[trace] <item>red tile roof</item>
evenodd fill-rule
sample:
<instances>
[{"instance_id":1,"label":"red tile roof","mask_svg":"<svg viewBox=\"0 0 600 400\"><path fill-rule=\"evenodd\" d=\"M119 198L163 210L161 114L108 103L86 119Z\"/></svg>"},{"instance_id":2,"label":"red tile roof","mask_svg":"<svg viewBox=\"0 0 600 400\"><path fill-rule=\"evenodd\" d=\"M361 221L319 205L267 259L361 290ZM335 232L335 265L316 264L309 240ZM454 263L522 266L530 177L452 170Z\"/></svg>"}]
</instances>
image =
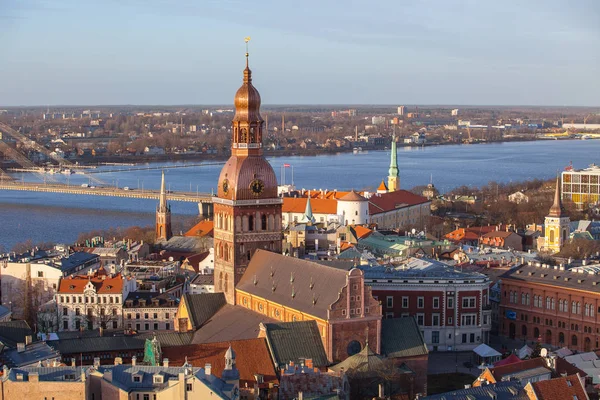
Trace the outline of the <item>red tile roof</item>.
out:
<instances>
[{"instance_id":1,"label":"red tile roof","mask_svg":"<svg viewBox=\"0 0 600 400\"><path fill-rule=\"evenodd\" d=\"M539 367L545 367L549 369L544 358L538 357L539 358L534 358L492 368L490 370L497 382L501 381L502 377L506 375ZM587 374L578 368L567 362L563 359L557 357L556 362L555 375L559 376L562 374L572 375L578 373L582 376L587 376Z\"/></svg>"},{"instance_id":2,"label":"red tile roof","mask_svg":"<svg viewBox=\"0 0 600 400\"><path fill-rule=\"evenodd\" d=\"M96 272L93 276L83 275L78 275L73 277L69 277L61 279L58 291L59 294L83 294L85 286L90 282L95 286L95 289L98 294L122 294L123 280L121 274L117 274L112 277L101 272L100 273Z\"/></svg>"},{"instance_id":3,"label":"red tile roof","mask_svg":"<svg viewBox=\"0 0 600 400\"><path fill-rule=\"evenodd\" d=\"M380 194L375 194L369 198L369 214L372 215L391 211L396 209L425 203L430 201L424 197L405 190L399 190Z\"/></svg>"},{"instance_id":4,"label":"red tile roof","mask_svg":"<svg viewBox=\"0 0 600 400\"><path fill-rule=\"evenodd\" d=\"M353 227L353 228L356 234L356 237L359 239L365 238L369 236L373 231L371 229L358 225L354 226Z\"/></svg>"},{"instance_id":5,"label":"red tile roof","mask_svg":"<svg viewBox=\"0 0 600 400\"><path fill-rule=\"evenodd\" d=\"M311 207L313 214L326 214L337 215L337 200L331 199L311 198ZM282 212L287 213L305 213L307 198L300 198L284 197L283 200Z\"/></svg>"},{"instance_id":6,"label":"red tile roof","mask_svg":"<svg viewBox=\"0 0 600 400\"><path fill-rule=\"evenodd\" d=\"M569 376L563 377L548 380L531 383L531 385L536 395L538 400L572 400L576 399L580 400L584 400L588 399L580 378L576 375Z\"/></svg>"},{"instance_id":7,"label":"red tile roof","mask_svg":"<svg viewBox=\"0 0 600 400\"><path fill-rule=\"evenodd\" d=\"M256 339L237 340L229 342L221 342L198 344L163 348L163 357L169 359L170 365L177 366L181 366L185 363L185 359L195 367L199 367L204 368L206 363L210 363L212 368L212 374L220 377L225 367L225 354L230 344L236 354L236 365L240 373L240 386L245 387L246 382L251 389L256 382L254 374L260 374L264 376L264 384L279 384L267 344L265 338L254 338Z\"/></svg>"},{"instance_id":8,"label":"red tile roof","mask_svg":"<svg viewBox=\"0 0 600 400\"><path fill-rule=\"evenodd\" d=\"M185 233L184 236L188 237L207 236L213 237L214 222L209 220L203 220L198 223Z\"/></svg>"}]
</instances>

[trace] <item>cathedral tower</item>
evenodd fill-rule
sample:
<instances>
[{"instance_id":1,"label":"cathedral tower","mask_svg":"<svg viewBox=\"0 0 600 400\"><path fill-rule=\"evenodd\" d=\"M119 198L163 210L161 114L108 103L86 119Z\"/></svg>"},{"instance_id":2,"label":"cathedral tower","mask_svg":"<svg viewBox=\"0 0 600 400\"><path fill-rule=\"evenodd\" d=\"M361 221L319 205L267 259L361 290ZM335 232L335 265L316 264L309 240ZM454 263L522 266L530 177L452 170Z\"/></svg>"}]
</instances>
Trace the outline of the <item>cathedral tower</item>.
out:
<instances>
[{"instance_id":1,"label":"cathedral tower","mask_svg":"<svg viewBox=\"0 0 600 400\"><path fill-rule=\"evenodd\" d=\"M246 67L243 73L243 83L234 97L235 113L232 123L232 142L231 155L220 173L217 196L213 198L214 208L214 238L215 260L214 271L215 291L224 292L228 303L235 304L235 286L243 274L256 249L264 249L280 253L282 248L281 213L282 201L277 192L277 180L273 169L263 156L262 136L264 122L260 114L261 99L258 91L252 84L252 78L248 63L248 53L246 53Z\"/></svg>"},{"instance_id":2,"label":"cathedral tower","mask_svg":"<svg viewBox=\"0 0 600 400\"><path fill-rule=\"evenodd\" d=\"M395 134L392 136L391 151L391 157L389 171L387 189L390 192L396 191L400 189L400 185L399 170L397 160L397 152L396 139Z\"/></svg>"},{"instance_id":3,"label":"cathedral tower","mask_svg":"<svg viewBox=\"0 0 600 400\"><path fill-rule=\"evenodd\" d=\"M168 241L172 237L171 222L171 212L170 207L167 203L167 197L165 185L165 180L164 171L162 171L162 175L160 195L159 202L156 212L156 226L155 233L156 241Z\"/></svg>"},{"instance_id":4,"label":"cathedral tower","mask_svg":"<svg viewBox=\"0 0 600 400\"><path fill-rule=\"evenodd\" d=\"M545 241L545 251L559 252L562 247L569 237L570 229L570 219L564 210L561 199L561 183L560 176L557 176L555 193L553 205L551 207L548 215L545 219L544 231Z\"/></svg>"}]
</instances>

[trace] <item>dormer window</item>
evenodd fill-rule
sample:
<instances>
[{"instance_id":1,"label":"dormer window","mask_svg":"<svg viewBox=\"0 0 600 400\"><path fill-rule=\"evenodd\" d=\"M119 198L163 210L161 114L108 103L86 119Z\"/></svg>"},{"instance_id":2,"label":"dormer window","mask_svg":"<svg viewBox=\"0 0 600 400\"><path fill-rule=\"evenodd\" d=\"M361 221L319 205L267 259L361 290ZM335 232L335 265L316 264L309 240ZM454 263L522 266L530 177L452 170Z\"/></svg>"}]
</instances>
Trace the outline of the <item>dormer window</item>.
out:
<instances>
[{"instance_id":1,"label":"dormer window","mask_svg":"<svg viewBox=\"0 0 600 400\"><path fill-rule=\"evenodd\" d=\"M156 384L160 384L164 383L164 379L162 375L154 375L153 379L153 383Z\"/></svg>"},{"instance_id":2,"label":"dormer window","mask_svg":"<svg viewBox=\"0 0 600 400\"><path fill-rule=\"evenodd\" d=\"M139 301L139 305L140 307L144 307L146 306L146 302L145 299L140 299Z\"/></svg>"},{"instance_id":3,"label":"dormer window","mask_svg":"<svg viewBox=\"0 0 600 400\"><path fill-rule=\"evenodd\" d=\"M144 373L139 372L135 374L132 377L133 382L140 383L142 380L142 374Z\"/></svg>"},{"instance_id":4,"label":"dormer window","mask_svg":"<svg viewBox=\"0 0 600 400\"><path fill-rule=\"evenodd\" d=\"M75 288L75 286L74 285L70 285L69 288L70 290L74 290Z\"/></svg>"},{"instance_id":5,"label":"dormer window","mask_svg":"<svg viewBox=\"0 0 600 400\"><path fill-rule=\"evenodd\" d=\"M25 380L24 379L24 375L21 373L17 373L16 376L16 380L21 381Z\"/></svg>"}]
</instances>

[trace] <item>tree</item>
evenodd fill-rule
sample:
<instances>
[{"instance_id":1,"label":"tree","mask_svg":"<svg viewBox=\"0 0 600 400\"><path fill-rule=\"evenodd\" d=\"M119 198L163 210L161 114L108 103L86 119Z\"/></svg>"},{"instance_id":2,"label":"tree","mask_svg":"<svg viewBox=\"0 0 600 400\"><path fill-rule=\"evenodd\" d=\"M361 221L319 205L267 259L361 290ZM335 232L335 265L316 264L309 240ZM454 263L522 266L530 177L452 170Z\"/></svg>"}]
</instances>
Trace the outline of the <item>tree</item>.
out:
<instances>
[{"instance_id":1,"label":"tree","mask_svg":"<svg viewBox=\"0 0 600 400\"><path fill-rule=\"evenodd\" d=\"M530 354L530 358L539 358L541 355L541 351L542 347L540 342L540 338L539 337L536 341L536 344L534 349L531 355Z\"/></svg>"}]
</instances>

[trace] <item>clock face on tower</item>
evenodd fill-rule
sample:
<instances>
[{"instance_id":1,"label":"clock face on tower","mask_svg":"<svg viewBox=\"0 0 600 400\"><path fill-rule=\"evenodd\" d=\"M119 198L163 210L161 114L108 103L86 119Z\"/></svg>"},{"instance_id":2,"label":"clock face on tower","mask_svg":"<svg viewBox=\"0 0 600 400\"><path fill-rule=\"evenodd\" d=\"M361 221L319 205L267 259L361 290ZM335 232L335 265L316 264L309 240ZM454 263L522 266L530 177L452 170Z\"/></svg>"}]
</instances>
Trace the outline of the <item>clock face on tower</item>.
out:
<instances>
[{"instance_id":1,"label":"clock face on tower","mask_svg":"<svg viewBox=\"0 0 600 400\"><path fill-rule=\"evenodd\" d=\"M263 192L264 188L264 184L261 180L257 179L254 179L250 184L250 188L253 195L256 196L260 195Z\"/></svg>"},{"instance_id":2,"label":"clock face on tower","mask_svg":"<svg viewBox=\"0 0 600 400\"><path fill-rule=\"evenodd\" d=\"M229 183L227 179L224 179L222 182L222 189L224 194L227 194L229 190Z\"/></svg>"}]
</instances>

